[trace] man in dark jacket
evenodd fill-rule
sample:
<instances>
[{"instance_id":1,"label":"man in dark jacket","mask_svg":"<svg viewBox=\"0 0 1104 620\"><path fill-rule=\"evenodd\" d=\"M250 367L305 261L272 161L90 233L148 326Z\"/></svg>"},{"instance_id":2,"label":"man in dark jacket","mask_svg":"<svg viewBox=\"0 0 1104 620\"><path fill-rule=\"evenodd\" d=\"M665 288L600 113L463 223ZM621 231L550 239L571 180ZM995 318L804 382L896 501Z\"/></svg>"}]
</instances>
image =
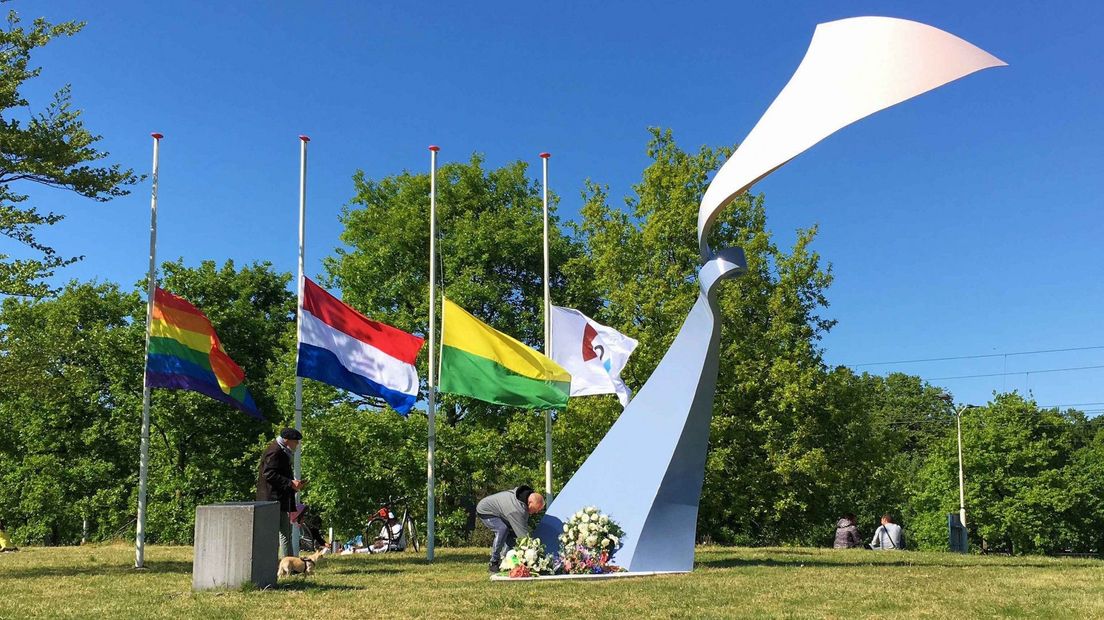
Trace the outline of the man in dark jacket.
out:
<instances>
[{"instance_id":1,"label":"man in dark jacket","mask_svg":"<svg viewBox=\"0 0 1104 620\"><path fill-rule=\"evenodd\" d=\"M280 542L279 557L291 555L291 524L289 514L296 509L296 492L306 487L306 482L293 478L292 457L302 438L302 434L294 428L285 428L275 440L268 445L260 460L258 474L256 500L261 501L279 501L280 523Z\"/></svg>"},{"instance_id":2,"label":"man in dark jacket","mask_svg":"<svg viewBox=\"0 0 1104 620\"><path fill-rule=\"evenodd\" d=\"M529 537L528 517L544 509L544 497L525 485L485 497L477 504L476 511L479 518L495 534L492 546L489 567L490 574L497 573L502 556L513 545L517 538Z\"/></svg>"}]
</instances>

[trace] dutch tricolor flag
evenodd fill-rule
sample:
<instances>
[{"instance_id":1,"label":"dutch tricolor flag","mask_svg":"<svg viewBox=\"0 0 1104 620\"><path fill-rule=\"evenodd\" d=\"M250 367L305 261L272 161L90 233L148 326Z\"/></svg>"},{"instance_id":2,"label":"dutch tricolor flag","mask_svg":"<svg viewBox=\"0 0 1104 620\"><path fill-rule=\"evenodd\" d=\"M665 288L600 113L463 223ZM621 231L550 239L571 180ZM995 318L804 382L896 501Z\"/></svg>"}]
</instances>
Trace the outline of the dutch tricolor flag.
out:
<instances>
[{"instance_id":1,"label":"dutch tricolor flag","mask_svg":"<svg viewBox=\"0 0 1104 620\"><path fill-rule=\"evenodd\" d=\"M299 318L297 376L313 379L364 396L381 398L400 414L406 415L417 400L419 384L415 361L424 339L367 318L330 294L309 279L304 278L303 300Z\"/></svg>"}]
</instances>

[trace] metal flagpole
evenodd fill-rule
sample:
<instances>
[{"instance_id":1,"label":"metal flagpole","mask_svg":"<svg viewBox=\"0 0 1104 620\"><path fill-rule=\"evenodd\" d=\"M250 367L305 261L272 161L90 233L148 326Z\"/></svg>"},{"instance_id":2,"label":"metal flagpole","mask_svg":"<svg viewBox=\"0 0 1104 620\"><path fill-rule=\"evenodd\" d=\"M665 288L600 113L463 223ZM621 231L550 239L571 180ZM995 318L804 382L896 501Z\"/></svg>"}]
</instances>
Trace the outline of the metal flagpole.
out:
<instances>
[{"instance_id":1,"label":"metal flagpole","mask_svg":"<svg viewBox=\"0 0 1104 620\"><path fill-rule=\"evenodd\" d=\"M159 133L152 133L153 147L151 209L149 265L147 288L147 305L146 338L143 386L143 404L140 443L140 464L138 510L136 533L136 545L135 568L144 568L145 530L147 511L147 492L149 449L151 391L145 376L148 372L148 362L152 313L156 288L156 244L157 198L159 171L159 141L163 136Z\"/></svg>"},{"instance_id":2,"label":"metal flagpole","mask_svg":"<svg viewBox=\"0 0 1104 620\"><path fill-rule=\"evenodd\" d=\"M428 147L431 153L430 196L429 274L428 377L428 430L427 459L427 561L434 561L435 542L435 433L436 375L435 371L436 279L436 175L438 146L432 145Z\"/></svg>"},{"instance_id":3,"label":"metal flagpole","mask_svg":"<svg viewBox=\"0 0 1104 620\"><path fill-rule=\"evenodd\" d=\"M297 286L298 290L297 323L297 351L304 291L305 233L306 185L307 145L311 138L305 135L300 135L301 146L300 153L299 217L298 272ZM295 403L294 422L296 430L302 431L302 391L303 379L297 375L295 386ZM298 555L299 549L300 530L297 524L293 524L291 545L293 555ZM301 461L300 450L295 450L293 466L295 479L301 479Z\"/></svg>"},{"instance_id":4,"label":"metal flagpole","mask_svg":"<svg viewBox=\"0 0 1104 620\"><path fill-rule=\"evenodd\" d=\"M550 299L549 268L548 198L548 160L552 155L544 151L540 155L543 166L543 282L544 294L543 307L544 329L544 353L551 358ZM546 503L551 503L553 498L552 483L552 425L551 410L545 410L544 414L545 428L545 485Z\"/></svg>"},{"instance_id":5,"label":"metal flagpole","mask_svg":"<svg viewBox=\"0 0 1104 620\"><path fill-rule=\"evenodd\" d=\"M966 525L966 513L964 505L964 475L962 451L962 442L961 423L962 415L969 406L964 405L956 411L957 434L960 494L960 512L959 510L961 524L964 528Z\"/></svg>"}]
</instances>

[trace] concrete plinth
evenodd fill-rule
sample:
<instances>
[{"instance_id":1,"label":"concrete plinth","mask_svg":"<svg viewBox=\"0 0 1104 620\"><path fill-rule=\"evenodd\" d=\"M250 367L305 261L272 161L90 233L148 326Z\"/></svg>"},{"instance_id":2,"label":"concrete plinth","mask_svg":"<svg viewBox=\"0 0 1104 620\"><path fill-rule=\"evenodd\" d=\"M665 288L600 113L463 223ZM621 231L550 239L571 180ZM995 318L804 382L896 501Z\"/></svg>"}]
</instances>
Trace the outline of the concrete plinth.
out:
<instances>
[{"instance_id":1,"label":"concrete plinth","mask_svg":"<svg viewBox=\"0 0 1104 620\"><path fill-rule=\"evenodd\" d=\"M277 579L279 527L279 507L277 502L242 502L200 506L196 510L193 573L193 590L203 590L215 588L236 588L249 581L259 588L275 585Z\"/></svg>"}]
</instances>

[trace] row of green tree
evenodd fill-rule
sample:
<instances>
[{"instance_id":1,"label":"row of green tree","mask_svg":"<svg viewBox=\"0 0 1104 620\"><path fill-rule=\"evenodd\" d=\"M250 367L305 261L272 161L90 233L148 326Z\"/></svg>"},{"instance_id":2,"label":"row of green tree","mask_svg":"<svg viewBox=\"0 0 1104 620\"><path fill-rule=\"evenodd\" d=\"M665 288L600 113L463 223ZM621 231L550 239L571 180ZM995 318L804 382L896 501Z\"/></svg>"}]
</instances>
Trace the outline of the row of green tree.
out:
<instances>
[{"instance_id":1,"label":"row of green tree","mask_svg":"<svg viewBox=\"0 0 1104 620\"><path fill-rule=\"evenodd\" d=\"M747 251L749 274L724 286L721 363L698 529L702 541L742 544L826 544L838 515L855 511L868 534L881 513L896 513L920 548L946 547L946 514L957 509L957 456L953 416L939 389L909 375L874 376L826 366L820 341L834 323L825 313L831 272L812 248L817 229L799 230L792 248L779 248L767 228L763 196L741 196L713 232L712 247L740 246ZM13 10L0 36L0 234L9 241L0 259L0 430L0 519L21 543L67 544L80 540L87 522L91 539L127 538L134 528L145 316L142 285L76 281L56 292L46 284L54 271L76 260L41 242L36 230L59 223L61 214L39 212L19 186L37 183L102 201L124 194L138 179L130 169L96 163L106 158L63 87L44 109L33 113L19 90L41 70L29 64L32 50L79 31L82 23L22 22ZM247 385L269 421L260 423L198 394L158 390L153 397L149 537L165 543L191 540L195 505L251 498L260 449L292 417L295 301L290 276L263 262L246 266L178 261L162 264L160 285L192 301L212 319L229 354L248 371ZM647 149L651 162L624 204L612 206L606 187L588 182L577 222L552 221L552 289L554 302L579 309L641 341L625 375L631 387L640 388L668 347L696 296L696 213L708 179L733 149L680 150L668 132L654 130ZM1029 399L1007 393L963 418L970 534L982 547L1020 552L1104 550L1104 433L1101 422L1072 411L1041 410ZM439 170L440 269L447 295L494 326L533 344L541 340L541 199L522 162L488 170L478 156ZM424 523L426 416L416 410L407 419L318 383L306 382L303 467L313 484L304 497L341 536L355 534L387 495L406 495ZM356 173L352 199L341 214L343 244L326 261L321 281L367 315L417 333L427 333L428 177L406 173L374 181ZM438 427L438 528L444 544L463 544L474 534L474 501L488 492L521 483L540 484L543 474L543 422L537 415L445 395ZM621 413L614 397L575 398L554 424L555 480L562 485Z\"/></svg>"},{"instance_id":2,"label":"row of green tree","mask_svg":"<svg viewBox=\"0 0 1104 620\"><path fill-rule=\"evenodd\" d=\"M747 252L750 273L722 290L722 356L698 530L702 541L743 544L826 544L839 514L854 511L868 530L883 512L898 514L919 547L946 547L946 514L958 508L954 415L937 388L909 375L874 376L825 366L819 341L833 323L824 315L831 275L811 246L816 229L800 230L793 248L780 249L767 228L763 196L738 199L717 228L714 246L741 245ZM0 517L23 542L55 544L77 542L87 519L93 539L130 535L135 509L145 307L140 283L128 289L115 283L73 282L52 298L3 300L0 318ZM192 301L212 319L227 350L247 371L249 389L270 422L257 422L197 394L159 390L154 393L149 538L185 542L191 538L195 505L251 497L261 446L291 419L295 338L291 276L264 264L175 263L163 264L160 285ZM708 180L730 149L680 150L666 131L652 131L648 165L624 208L613 207L603 186L588 185L579 221L551 226L552 292L555 302L577 308L641 341L625 375L632 388L642 385L669 346L696 294L695 210ZM1104 529L1104 435L1100 422L1077 413L1043 409L1012 393L963 416L971 536L988 548L1020 551L1099 550ZM442 284L448 296L499 328L533 344L541 340L540 190L521 161L493 170L475 156L468 162L443 165L439 173ZM417 410L407 418L309 380L305 392L303 468L313 483L305 497L342 536L357 532L386 495L406 495L424 523L426 416ZM428 177L407 173L372 181L357 173L353 198L342 212L343 244L326 261L322 281L367 315L416 333L427 333ZM542 481L543 427L541 415L498 407L459 397L443 396L438 431L439 532L444 544L463 544L473 535L475 500L498 488ZM615 397L575 398L554 424L556 481L563 484L621 413Z\"/></svg>"}]
</instances>

